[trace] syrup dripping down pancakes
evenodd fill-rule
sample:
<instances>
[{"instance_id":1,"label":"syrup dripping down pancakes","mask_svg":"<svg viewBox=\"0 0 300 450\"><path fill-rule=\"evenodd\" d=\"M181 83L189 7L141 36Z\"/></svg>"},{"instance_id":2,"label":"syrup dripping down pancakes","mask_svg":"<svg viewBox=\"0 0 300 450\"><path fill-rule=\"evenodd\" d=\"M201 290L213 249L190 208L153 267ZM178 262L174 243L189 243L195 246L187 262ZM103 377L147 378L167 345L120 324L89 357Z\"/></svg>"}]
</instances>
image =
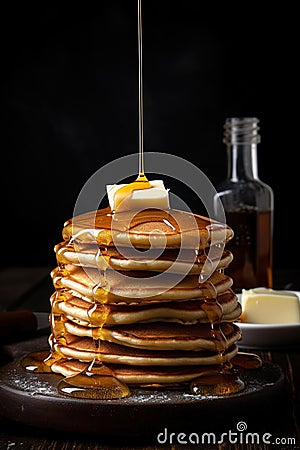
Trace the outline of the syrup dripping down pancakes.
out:
<instances>
[{"instance_id":1,"label":"syrup dripping down pancakes","mask_svg":"<svg viewBox=\"0 0 300 450\"><path fill-rule=\"evenodd\" d=\"M228 371L232 360L238 352L237 342L241 337L241 331L235 323L242 311L236 295L231 288L234 281L223 272L232 260L232 254L224 247L234 234L228 226L201 216L177 210L146 209L135 214L124 212L114 213L108 208L79 215L66 222L62 232L63 241L55 246L57 266L51 273L55 290L51 298L51 333L49 340L51 352L46 361L52 371L63 375L70 384L86 391L90 389L91 381L94 376L93 387L105 384L105 395L100 394L100 398L117 398L131 395L128 386L135 385L144 386L149 385L169 387L189 383L211 374L215 376ZM120 382L117 394L110 380Z\"/></svg>"}]
</instances>

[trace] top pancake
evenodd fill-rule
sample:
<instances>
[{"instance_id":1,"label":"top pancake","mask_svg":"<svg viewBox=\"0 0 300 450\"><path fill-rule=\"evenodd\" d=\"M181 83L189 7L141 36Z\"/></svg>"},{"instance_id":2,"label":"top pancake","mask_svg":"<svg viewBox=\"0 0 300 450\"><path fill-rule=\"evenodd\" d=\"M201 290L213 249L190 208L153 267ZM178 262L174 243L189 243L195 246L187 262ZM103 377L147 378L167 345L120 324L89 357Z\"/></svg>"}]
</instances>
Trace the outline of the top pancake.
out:
<instances>
[{"instance_id":1,"label":"top pancake","mask_svg":"<svg viewBox=\"0 0 300 450\"><path fill-rule=\"evenodd\" d=\"M233 230L225 224L213 220L206 217L174 209L165 210L153 209L146 209L137 213L130 211L113 213L110 208L106 208L85 213L68 220L64 225L62 236L64 240L76 240L88 243L97 243L101 246L119 246L143 248L192 248L201 249L218 244L226 244L233 236Z\"/></svg>"}]
</instances>

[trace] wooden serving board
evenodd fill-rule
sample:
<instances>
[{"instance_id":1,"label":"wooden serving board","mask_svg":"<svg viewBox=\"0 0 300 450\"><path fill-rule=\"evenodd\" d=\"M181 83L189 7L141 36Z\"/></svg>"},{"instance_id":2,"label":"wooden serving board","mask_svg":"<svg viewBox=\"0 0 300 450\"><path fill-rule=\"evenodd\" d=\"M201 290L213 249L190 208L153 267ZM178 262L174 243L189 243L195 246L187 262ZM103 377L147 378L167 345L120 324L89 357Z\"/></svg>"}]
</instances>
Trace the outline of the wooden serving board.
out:
<instances>
[{"instance_id":1,"label":"wooden serving board","mask_svg":"<svg viewBox=\"0 0 300 450\"><path fill-rule=\"evenodd\" d=\"M166 427L173 432L182 432L195 431L205 424L219 422L226 426L226 422L230 419L232 425L233 416L242 417L243 413L260 408L265 399L272 397L272 401L283 385L284 377L282 370L279 366L267 361L263 362L262 368L245 371L243 376L246 386L243 391L229 396L203 398L182 390L165 390L131 389L132 394L129 398L114 400L100 400L78 399L62 395L57 390L57 384L62 377L56 374L38 374L26 372L20 364L20 360L29 350L30 345L32 350L47 350L46 337L39 337L30 342L18 343L14 360L0 367L0 414L9 419L27 425L42 428L71 432L94 433L105 436L138 436L163 432Z\"/></svg>"}]
</instances>

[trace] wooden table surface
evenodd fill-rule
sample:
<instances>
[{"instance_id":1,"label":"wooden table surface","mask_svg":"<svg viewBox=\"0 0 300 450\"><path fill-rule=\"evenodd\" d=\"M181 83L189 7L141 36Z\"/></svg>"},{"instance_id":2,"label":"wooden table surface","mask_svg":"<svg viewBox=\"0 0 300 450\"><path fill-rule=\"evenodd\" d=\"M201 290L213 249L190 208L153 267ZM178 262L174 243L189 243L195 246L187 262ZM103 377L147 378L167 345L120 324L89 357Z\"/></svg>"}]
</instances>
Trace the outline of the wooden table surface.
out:
<instances>
[{"instance_id":1,"label":"wooden table surface","mask_svg":"<svg viewBox=\"0 0 300 450\"><path fill-rule=\"evenodd\" d=\"M226 449L300 449L300 357L298 345L283 349L278 348L261 351L248 349L259 355L262 359L279 365L282 369L285 377L284 384L268 399L258 400L254 406L226 411L226 421L211 421L208 425L204 417L199 417L199 427L193 431L200 436L206 432L212 432L220 439L221 434L226 432L227 436L222 443L212 445L191 443L187 444L179 443L191 437L169 436L165 443L160 444L157 439L157 434L151 436L151 423L149 423L149 436L140 436L133 438L113 436L103 438L101 435L83 435L79 433L65 433L50 429L46 430L26 426L0 416L0 449L25 450L55 450L59 449L68 450L85 449L89 450L106 449L193 449L197 448ZM35 311L50 312L49 298L53 290L50 275L50 267L9 267L0 269L0 310L31 309ZM285 270L274 272L275 288L300 290L300 271ZM0 347L0 364L6 364L8 356L12 357L14 348L18 343L4 344ZM243 435L244 442L240 443L236 440L241 438L241 433L234 434L242 422L251 435L247 444L245 440L245 431ZM162 431L165 418L161 417ZM274 444L263 443L263 435L266 441Z\"/></svg>"}]
</instances>

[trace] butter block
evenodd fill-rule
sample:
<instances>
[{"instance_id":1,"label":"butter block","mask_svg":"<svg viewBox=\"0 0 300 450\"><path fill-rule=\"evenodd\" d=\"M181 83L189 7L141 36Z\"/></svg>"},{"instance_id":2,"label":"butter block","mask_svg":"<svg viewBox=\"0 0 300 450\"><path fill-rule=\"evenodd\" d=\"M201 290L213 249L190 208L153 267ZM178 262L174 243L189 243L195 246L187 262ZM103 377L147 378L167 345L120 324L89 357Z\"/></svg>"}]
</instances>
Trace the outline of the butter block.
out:
<instances>
[{"instance_id":1,"label":"butter block","mask_svg":"<svg viewBox=\"0 0 300 450\"><path fill-rule=\"evenodd\" d=\"M128 188L128 193L117 208L118 211L135 210L140 210L148 208L168 209L170 208L169 201L169 194L167 189L166 189L162 180L149 180L151 187L146 189L135 189L134 187L137 183L132 183L133 190L131 188L131 184L107 185L106 187L109 204L111 209L114 211L116 210L115 196L118 190L127 186Z\"/></svg>"},{"instance_id":2,"label":"butter block","mask_svg":"<svg viewBox=\"0 0 300 450\"><path fill-rule=\"evenodd\" d=\"M241 317L242 322L261 324L275 324L300 323L300 304L298 296L294 293L291 292L262 288L261 287L248 290L243 290L241 297L242 314Z\"/></svg>"}]
</instances>

